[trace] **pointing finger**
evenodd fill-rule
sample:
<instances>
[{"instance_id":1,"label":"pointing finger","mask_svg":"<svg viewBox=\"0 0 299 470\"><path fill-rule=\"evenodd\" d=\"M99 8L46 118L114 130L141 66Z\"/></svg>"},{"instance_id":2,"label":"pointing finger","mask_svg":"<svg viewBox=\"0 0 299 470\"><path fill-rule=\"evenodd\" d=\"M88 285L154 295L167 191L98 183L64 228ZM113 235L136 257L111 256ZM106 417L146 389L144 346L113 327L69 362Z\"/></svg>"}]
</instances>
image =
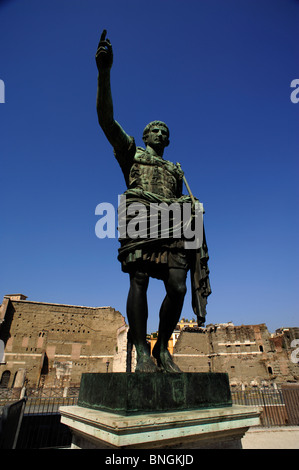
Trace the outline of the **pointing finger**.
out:
<instances>
[{"instance_id":1,"label":"pointing finger","mask_svg":"<svg viewBox=\"0 0 299 470\"><path fill-rule=\"evenodd\" d=\"M104 41L107 33L108 32L104 29L101 35L100 41Z\"/></svg>"}]
</instances>

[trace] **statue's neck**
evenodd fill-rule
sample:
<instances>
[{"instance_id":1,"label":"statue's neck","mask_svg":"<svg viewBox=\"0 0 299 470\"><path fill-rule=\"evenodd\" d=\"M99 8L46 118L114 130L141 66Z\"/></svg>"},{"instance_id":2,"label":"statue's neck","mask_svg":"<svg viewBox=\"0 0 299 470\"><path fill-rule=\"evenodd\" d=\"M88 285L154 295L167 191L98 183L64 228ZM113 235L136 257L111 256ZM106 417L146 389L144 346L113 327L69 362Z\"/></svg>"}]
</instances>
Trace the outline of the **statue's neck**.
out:
<instances>
[{"instance_id":1,"label":"statue's neck","mask_svg":"<svg viewBox=\"0 0 299 470\"><path fill-rule=\"evenodd\" d=\"M146 147L146 152L152 156L163 158L164 151L164 147L158 147L154 148L148 145Z\"/></svg>"}]
</instances>

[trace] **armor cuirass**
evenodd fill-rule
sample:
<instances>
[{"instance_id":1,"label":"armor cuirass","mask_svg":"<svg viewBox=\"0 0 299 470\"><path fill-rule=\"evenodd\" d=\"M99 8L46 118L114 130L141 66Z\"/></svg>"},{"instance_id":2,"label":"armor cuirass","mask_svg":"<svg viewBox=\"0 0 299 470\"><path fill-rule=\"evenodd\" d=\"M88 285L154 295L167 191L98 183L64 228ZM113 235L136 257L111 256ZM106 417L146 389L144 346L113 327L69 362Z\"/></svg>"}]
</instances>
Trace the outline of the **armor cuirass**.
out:
<instances>
[{"instance_id":1,"label":"armor cuirass","mask_svg":"<svg viewBox=\"0 0 299 470\"><path fill-rule=\"evenodd\" d=\"M163 160L164 158L152 156L143 149L139 148L138 147L129 173L129 189L138 188L157 194L166 198L180 197L181 193L181 185L183 173L178 164L176 165L169 161Z\"/></svg>"}]
</instances>

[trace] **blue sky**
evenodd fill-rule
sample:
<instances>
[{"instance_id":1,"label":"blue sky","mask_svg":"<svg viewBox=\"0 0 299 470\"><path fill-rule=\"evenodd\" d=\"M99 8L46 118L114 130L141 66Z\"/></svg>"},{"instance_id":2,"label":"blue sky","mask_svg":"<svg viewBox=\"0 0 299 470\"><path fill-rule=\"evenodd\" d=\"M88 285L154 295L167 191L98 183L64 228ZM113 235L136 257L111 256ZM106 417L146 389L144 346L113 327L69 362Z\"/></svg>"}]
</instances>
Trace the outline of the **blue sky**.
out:
<instances>
[{"instance_id":1,"label":"blue sky","mask_svg":"<svg viewBox=\"0 0 299 470\"><path fill-rule=\"evenodd\" d=\"M21 292L28 296L28 300L94 306L112 306L125 315L129 278L121 270L117 257L118 239L97 239L95 232L97 203L109 202L117 206L117 197L126 189L123 176L110 147L97 123L96 106L97 71L94 56L102 29L106 28L114 50L112 83L115 117L140 146L143 128L154 119L165 121L170 129L170 144L163 157L174 162L180 162L193 192L204 205L206 234L209 248L212 294L209 298L207 324L232 321L237 325L265 323L271 332L282 326L298 326L298 183L299 105L291 102L291 80L299 78L298 59L298 38L299 2L295 0L212 0L108 0L11 0L0 2L0 78L5 82L5 104L0 104L1 212L0 257L1 261L0 296ZM164 298L164 286L158 280L151 280L149 290L149 331L157 331L159 306ZM182 316L192 319L189 283Z\"/></svg>"}]
</instances>

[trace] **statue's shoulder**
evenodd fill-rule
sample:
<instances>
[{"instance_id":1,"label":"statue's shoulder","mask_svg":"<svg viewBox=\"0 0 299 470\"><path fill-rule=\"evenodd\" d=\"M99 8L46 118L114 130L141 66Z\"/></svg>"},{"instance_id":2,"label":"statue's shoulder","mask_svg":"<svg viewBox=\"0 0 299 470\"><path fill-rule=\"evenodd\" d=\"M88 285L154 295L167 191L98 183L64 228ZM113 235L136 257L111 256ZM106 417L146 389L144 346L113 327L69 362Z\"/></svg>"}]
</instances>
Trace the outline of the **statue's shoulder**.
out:
<instances>
[{"instance_id":1,"label":"statue's shoulder","mask_svg":"<svg viewBox=\"0 0 299 470\"><path fill-rule=\"evenodd\" d=\"M146 150L143 148L139 146L136 146L136 151L135 156L137 156L145 154Z\"/></svg>"},{"instance_id":2,"label":"statue's shoulder","mask_svg":"<svg viewBox=\"0 0 299 470\"><path fill-rule=\"evenodd\" d=\"M152 156L147 152L146 151L143 147L137 146L134 158L134 162L136 163L147 164L154 164L154 160Z\"/></svg>"}]
</instances>

